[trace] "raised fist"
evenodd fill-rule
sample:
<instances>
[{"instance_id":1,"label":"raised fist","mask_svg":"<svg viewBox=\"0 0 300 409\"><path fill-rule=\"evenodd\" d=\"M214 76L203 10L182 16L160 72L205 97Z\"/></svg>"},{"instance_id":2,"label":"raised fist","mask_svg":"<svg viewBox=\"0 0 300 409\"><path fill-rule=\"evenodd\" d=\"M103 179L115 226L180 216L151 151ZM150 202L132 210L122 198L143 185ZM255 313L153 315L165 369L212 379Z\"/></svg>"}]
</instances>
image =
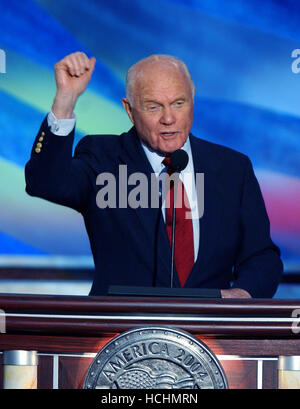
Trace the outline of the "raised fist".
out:
<instances>
[{"instance_id":1,"label":"raised fist","mask_svg":"<svg viewBox=\"0 0 300 409\"><path fill-rule=\"evenodd\" d=\"M95 57L88 58L84 52L76 52L67 56L54 65L57 89L56 96L53 104L52 109L57 118L68 118L72 113L78 97L85 91L93 73L96 61Z\"/></svg>"}]
</instances>

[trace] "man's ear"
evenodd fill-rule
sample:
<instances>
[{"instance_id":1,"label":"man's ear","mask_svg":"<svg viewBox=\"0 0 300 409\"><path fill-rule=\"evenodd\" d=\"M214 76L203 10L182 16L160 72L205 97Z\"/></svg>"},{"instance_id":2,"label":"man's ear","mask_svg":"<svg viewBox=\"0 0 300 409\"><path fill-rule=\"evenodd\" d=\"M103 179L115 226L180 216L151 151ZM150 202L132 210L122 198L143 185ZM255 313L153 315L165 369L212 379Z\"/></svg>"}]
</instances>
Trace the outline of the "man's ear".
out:
<instances>
[{"instance_id":1,"label":"man's ear","mask_svg":"<svg viewBox=\"0 0 300 409\"><path fill-rule=\"evenodd\" d=\"M132 110L129 102L127 98L123 98L122 100L122 104L128 115L131 122L134 124L134 118L133 120Z\"/></svg>"}]
</instances>

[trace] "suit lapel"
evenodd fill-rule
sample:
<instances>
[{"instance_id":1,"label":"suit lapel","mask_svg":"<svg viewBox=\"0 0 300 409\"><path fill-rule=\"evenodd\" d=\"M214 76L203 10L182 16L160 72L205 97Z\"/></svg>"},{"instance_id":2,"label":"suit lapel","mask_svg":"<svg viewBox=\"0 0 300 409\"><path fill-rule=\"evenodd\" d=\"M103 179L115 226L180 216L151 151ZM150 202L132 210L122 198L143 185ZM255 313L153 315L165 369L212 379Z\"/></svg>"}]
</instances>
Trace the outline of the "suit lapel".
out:
<instances>
[{"instance_id":1,"label":"suit lapel","mask_svg":"<svg viewBox=\"0 0 300 409\"><path fill-rule=\"evenodd\" d=\"M121 163L127 165L128 176L137 172L142 173L147 176L148 184L148 208L135 208L135 213L144 232L145 251L147 251L147 243L152 242L154 236L156 251L155 257L156 271L156 276L153 285L158 286L165 286L169 287L170 283L169 277L171 261L171 253L167 234L164 221L161 212L160 208L151 207L151 174L154 172L148 160L142 147L134 127L129 132L121 136L121 148L119 152L119 159ZM128 192L134 187L128 187Z\"/></svg>"}]
</instances>

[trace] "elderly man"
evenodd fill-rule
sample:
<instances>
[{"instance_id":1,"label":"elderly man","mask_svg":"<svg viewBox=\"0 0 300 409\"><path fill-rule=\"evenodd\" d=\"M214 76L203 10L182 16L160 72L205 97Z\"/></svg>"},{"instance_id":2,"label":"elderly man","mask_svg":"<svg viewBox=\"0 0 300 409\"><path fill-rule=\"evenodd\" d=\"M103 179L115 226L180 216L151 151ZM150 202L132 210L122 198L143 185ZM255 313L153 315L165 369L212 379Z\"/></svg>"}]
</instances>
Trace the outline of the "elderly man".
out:
<instances>
[{"instance_id":1,"label":"elderly man","mask_svg":"<svg viewBox=\"0 0 300 409\"><path fill-rule=\"evenodd\" d=\"M98 177L104 174L113 174L118 185L121 181L119 169L125 165L128 178L137 172L142 173L150 180L153 174L172 173L168 159L175 150L182 149L188 154L188 164L185 170L194 176L188 185L180 179L184 213L177 209L175 239L175 274L171 284L175 287L196 288L218 288L223 298L273 297L283 271L279 251L270 238L269 223L261 193L250 162L246 156L227 148L194 137L190 132L193 123L194 85L187 68L184 63L171 56L153 55L138 62L128 71L126 81L126 97L121 101L133 125L132 129L120 135L88 135L79 142L72 158L75 118L73 112L77 99L86 88L91 78L96 62L95 58L88 58L84 53L78 52L66 57L55 65L57 91L51 111L40 128L25 170L28 193L75 209L83 215L95 262L95 276L90 295L106 294L110 285L161 287L170 287L171 237L171 215L169 206L151 206L149 198L148 205L135 208L123 205L102 207L97 205ZM191 204L196 188L196 174L204 174L204 213L199 218L199 201ZM182 217L188 211L192 217ZM116 187L116 194L120 196L120 190ZM134 188L128 184L129 193Z\"/></svg>"}]
</instances>

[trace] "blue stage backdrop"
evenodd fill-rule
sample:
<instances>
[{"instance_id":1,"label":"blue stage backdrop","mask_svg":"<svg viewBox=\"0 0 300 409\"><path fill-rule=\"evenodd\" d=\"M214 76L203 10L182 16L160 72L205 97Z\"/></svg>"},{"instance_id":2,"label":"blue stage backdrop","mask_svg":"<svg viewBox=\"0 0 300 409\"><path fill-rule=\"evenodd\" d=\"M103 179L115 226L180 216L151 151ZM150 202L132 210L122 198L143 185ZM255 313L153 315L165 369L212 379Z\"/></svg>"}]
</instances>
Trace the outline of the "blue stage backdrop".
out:
<instances>
[{"instance_id":1,"label":"blue stage backdrop","mask_svg":"<svg viewBox=\"0 0 300 409\"><path fill-rule=\"evenodd\" d=\"M126 72L130 65L149 54L157 53L172 54L184 60L190 68L196 87L195 119L193 132L196 136L231 147L248 155L252 160L265 200L271 223L272 238L281 249L286 271L300 271L300 76L297 58L300 53L300 2L295 0L210 0L22 0L0 0L0 59L0 134L0 182L1 190L0 213L0 266L26 265L31 266L93 266L89 245L81 217L74 211L25 195L24 166L29 157L32 144L41 122L50 109L55 90L53 65L67 54L79 50L97 58L96 69L91 84L76 107L77 121L76 143L85 133L119 133L130 128L130 123L121 106Z\"/></svg>"}]
</instances>

